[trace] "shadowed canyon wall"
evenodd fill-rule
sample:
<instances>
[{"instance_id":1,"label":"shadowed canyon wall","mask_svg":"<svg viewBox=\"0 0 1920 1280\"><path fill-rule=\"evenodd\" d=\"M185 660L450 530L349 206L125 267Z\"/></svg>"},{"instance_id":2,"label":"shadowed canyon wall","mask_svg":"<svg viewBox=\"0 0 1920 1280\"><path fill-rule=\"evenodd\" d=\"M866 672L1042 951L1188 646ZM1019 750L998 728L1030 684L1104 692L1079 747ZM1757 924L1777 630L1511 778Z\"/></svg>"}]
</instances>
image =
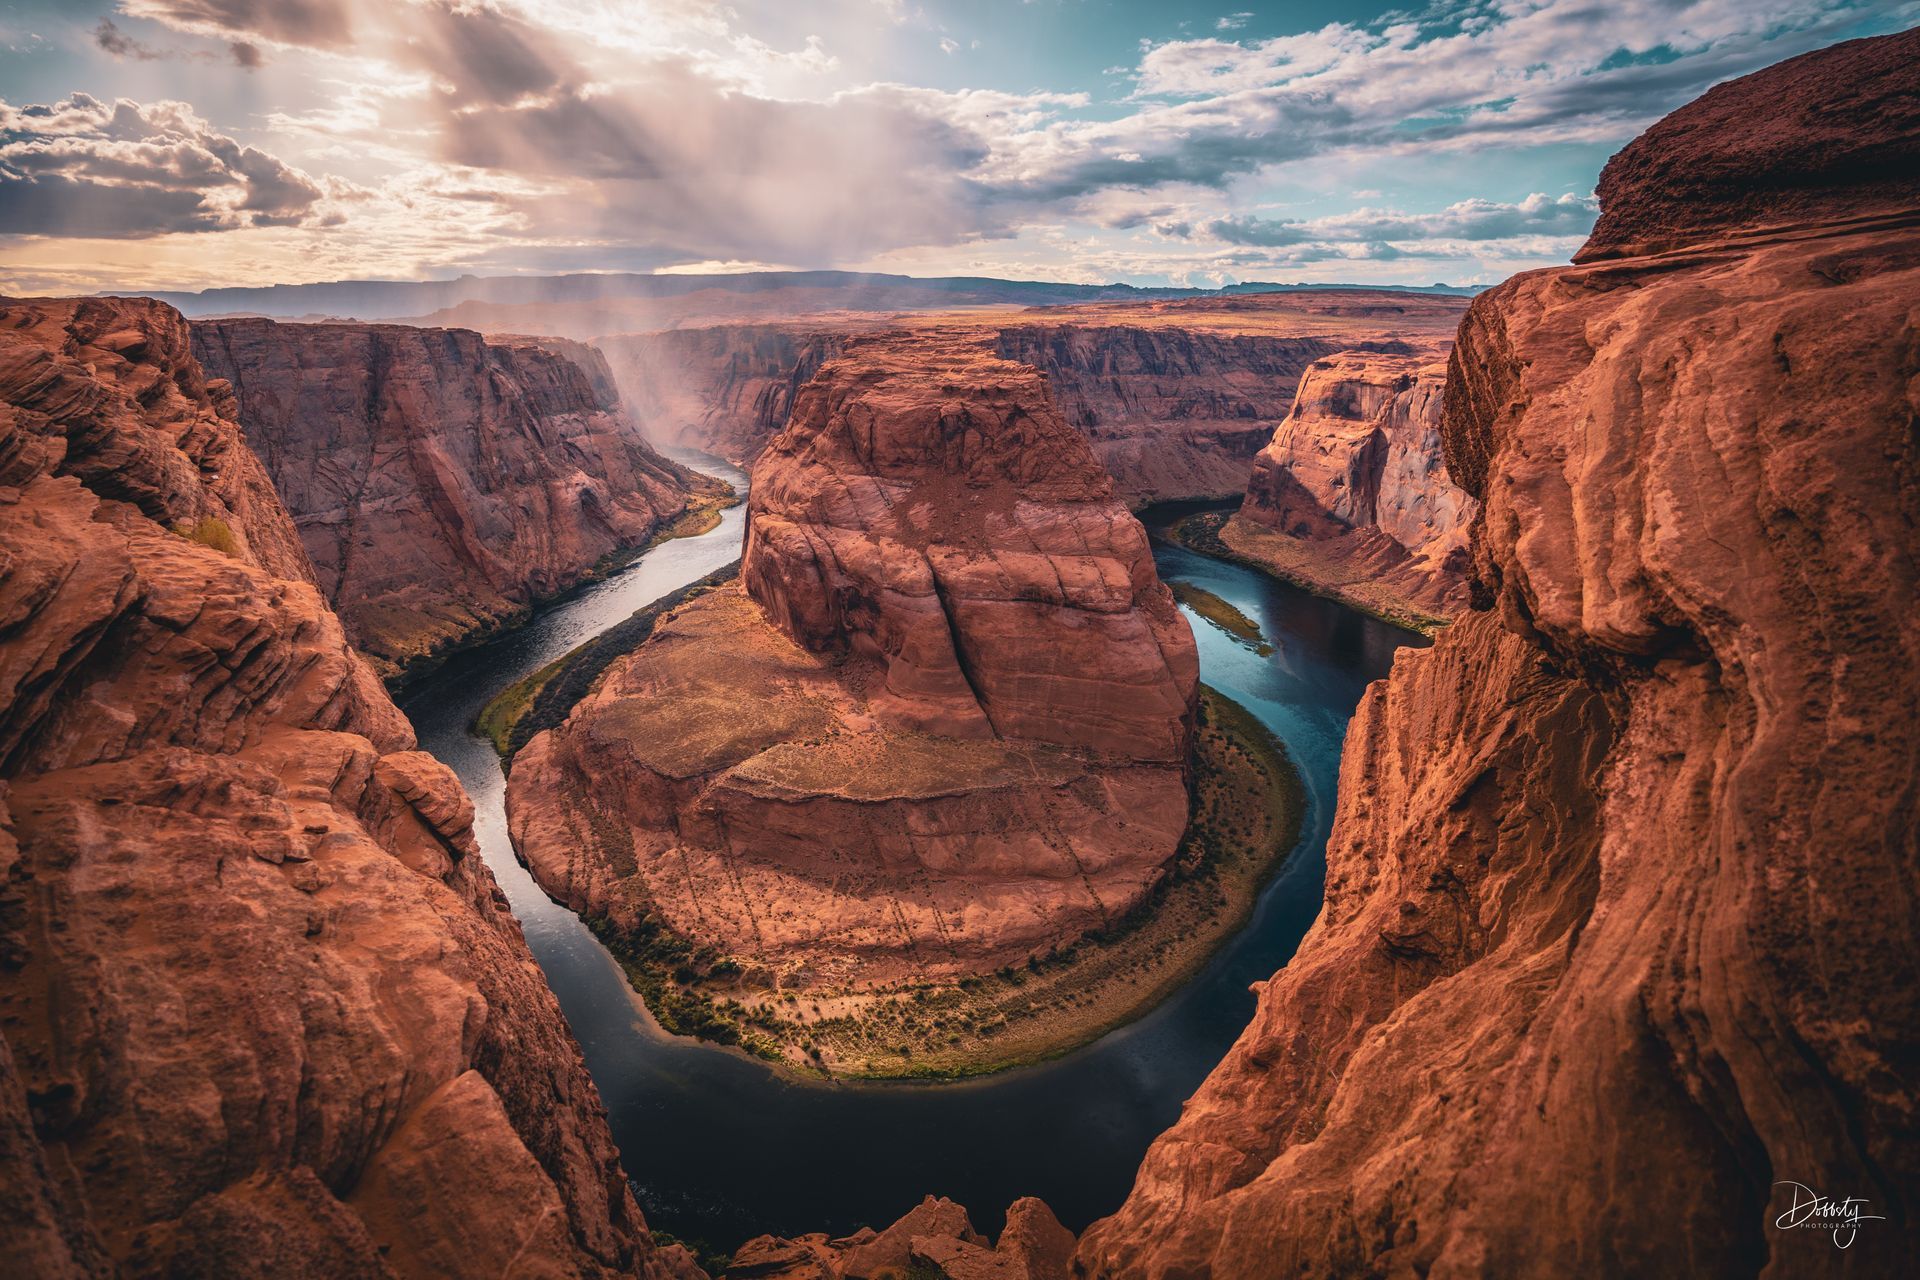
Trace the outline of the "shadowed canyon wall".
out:
<instances>
[{"instance_id":1,"label":"shadowed canyon wall","mask_svg":"<svg viewBox=\"0 0 1920 1280\"><path fill-rule=\"evenodd\" d=\"M292 324L242 319L194 322L194 350L209 376L230 383L239 417L294 519L321 586L347 625L350 639L390 678L416 671L459 646L524 616L533 603L580 583L607 557L641 544L708 484L656 454L618 408L610 372L589 347L555 338L493 344L474 332L384 325Z\"/></svg>"},{"instance_id":2,"label":"shadowed canyon wall","mask_svg":"<svg viewBox=\"0 0 1920 1280\"><path fill-rule=\"evenodd\" d=\"M0 1222L8 1268L39 1277L121 1274L261 1276L688 1276L686 1257L650 1245L577 1047L472 839L472 808L450 771L425 754L314 584L301 544L231 413L233 399L191 358L187 323L168 307L142 299L0 301Z\"/></svg>"},{"instance_id":3,"label":"shadowed canyon wall","mask_svg":"<svg viewBox=\"0 0 1920 1280\"><path fill-rule=\"evenodd\" d=\"M1914 530L1920 519L1920 226L1912 198L1920 114L1920 33L1835 46L1715 89L1620 153L1602 177L1603 218L1581 266L1524 274L1473 303L1451 361L1444 438L1449 473L1484 505L1472 537L1477 610L1371 688L1348 733L1323 911L1293 962L1264 986L1253 1024L1148 1155L1127 1205L1083 1236L1075 1268L1087 1276L1895 1274L1920 1244L1915 1087L1920 1065L1920 978L1915 953L1920 617ZM1781 1229L1791 1182L1879 1214L1841 1251L1831 1230ZM1834 152L1801 145L1833 128L1848 139ZM1702 200L1721 180L1745 194Z\"/></svg>"},{"instance_id":4,"label":"shadowed canyon wall","mask_svg":"<svg viewBox=\"0 0 1920 1280\"><path fill-rule=\"evenodd\" d=\"M812 329L785 325L738 324L639 334L617 334L597 339L636 417L658 439L715 454L748 468L767 442L787 426L797 393L839 349L843 335L829 328Z\"/></svg>"}]
</instances>

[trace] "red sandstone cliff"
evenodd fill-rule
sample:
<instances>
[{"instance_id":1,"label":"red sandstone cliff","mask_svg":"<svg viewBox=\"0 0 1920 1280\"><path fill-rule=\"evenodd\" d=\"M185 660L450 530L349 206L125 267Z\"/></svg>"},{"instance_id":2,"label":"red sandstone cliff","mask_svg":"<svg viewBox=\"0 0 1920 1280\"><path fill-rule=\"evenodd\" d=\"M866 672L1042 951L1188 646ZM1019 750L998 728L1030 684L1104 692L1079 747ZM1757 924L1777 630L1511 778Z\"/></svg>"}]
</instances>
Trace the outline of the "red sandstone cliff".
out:
<instances>
[{"instance_id":1,"label":"red sandstone cliff","mask_svg":"<svg viewBox=\"0 0 1920 1280\"><path fill-rule=\"evenodd\" d=\"M1064 417L1088 438L1096 455L1129 502L1236 496L1243 491L1253 458L1272 436L1274 422L1287 414L1303 371L1315 360L1339 349L1338 342L1321 336L1279 337L1140 326L1036 323L1003 328L995 337L995 351L1005 358L1033 365L1047 375Z\"/></svg>"},{"instance_id":2,"label":"red sandstone cliff","mask_svg":"<svg viewBox=\"0 0 1920 1280\"><path fill-rule=\"evenodd\" d=\"M1466 605L1467 533L1479 505L1449 479L1440 446L1445 362L1434 353L1403 355L1349 352L1320 361L1308 369L1289 413L1254 463L1242 509L1221 529L1221 539L1231 550L1306 584L1399 616L1448 617Z\"/></svg>"},{"instance_id":3,"label":"red sandstone cliff","mask_svg":"<svg viewBox=\"0 0 1920 1280\"><path fill-rule=\"evenodd\" d=\"M209 375L230 382L247 435L294 518L320 584L348 627L350 637L385 676L405 675L469 640L524 616L533 603L581 582L605 557L637 545L682 510L702 481L656 454L606 399L612 388L542 339L540 345L493 345L470 331L348 324L287 324L245 318L194 323L194 350Z\"/></svg>"},{"instance_id":4,"label":"red sandstone cliff","mask_svg":"<svg viewBox=\"0 0 1920 1280\"><path fill-rule=\"evenodd\" d=\"M230 400L190 356L187 324L171 309L140 298L0 302L0 1207L7 1265L29 1275L174 1274L249 1276L665 1275L683 1256L655 1252L626 1186L596 1093L557 1007L472 842L470 806L451 773L425 754L313 584L289 522L230 414Z\"/></svg>"},{"instance_id":5,"label":"red sandstone cliff","mask_svg":"<svg viewBox=\"0 0 1920 1280\"><path fill-rule=\"evenodd\" d=\"M897 336L853 342L799 394L791 424L756 464L742 581L674 610L640 649L611 668L563 726L535 737L515 759L507 800L515 844L543 887L576 908L629 928L648 914L680 936L793 986L862 989L901 979L950 979L1039 955L1119 917L1161 878L1186 825L1185 764L1198 676L1194 641L1155 572L1147 539L1082 441L1058 416L1036 371L947 340Z\"/></svg>"},{"instance_id":6,"label":"red sandstone cliff","mask_svg":"<svg viewBox=\"0 0 1920 1280\"><path fill-rule=\"evenodd\" d=\"M1915 810L1920 763L1920 584L1913 533L1920 516L1920 225L1911 202L1920 33L1836 46L1720 88L1629 147L1602 178L1603 228L1587 265L1521 275L1473 304L1451 364L1444 438L1450 473L1484 504L1472 547L1486 603L1370 689L1348 734L1323 912L1292 963L1264 985L1254 1023L1149 1154L1126 1206L1083 1236L1076 1270L1096 1276L1447 1275L1890 1275L1920 1250L1911 1189L1919 1184L1920 968L1910 907L1920 886ZM1842 1251L1831 1230L1782 1228L1793 1182L1877 1214ZM1907 158L1880 168L1809 169L1789 121L1854 128L1848 154ZM1740 174L1749 196L1702 207L1682 174Z\"/></svg>"}]
</instances>

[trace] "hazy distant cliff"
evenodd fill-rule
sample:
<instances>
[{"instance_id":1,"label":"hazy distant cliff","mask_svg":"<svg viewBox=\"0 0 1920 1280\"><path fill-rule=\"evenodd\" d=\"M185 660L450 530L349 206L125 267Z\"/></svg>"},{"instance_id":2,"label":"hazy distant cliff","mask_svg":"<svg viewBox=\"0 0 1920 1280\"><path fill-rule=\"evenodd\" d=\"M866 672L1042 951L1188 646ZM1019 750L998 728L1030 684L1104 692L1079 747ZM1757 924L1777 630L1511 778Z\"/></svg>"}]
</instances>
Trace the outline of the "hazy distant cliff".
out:
<instances>
[{"instance_id":1,"label":"hazy distant cliff","mask_svg":"<svg viewBox=\"0 0 1920 1280\"><path fill-rule=\"evenodd\" d=\"M524 345L490 343L474 332L383 325L291 324L247 319L194 322L194 349L210 376L230 382L241 422L292 514L323 589L347 623L351 639L391 676L524 614L533 602L575 584L608 554L636 545L683 510L700 480L656 454L614 408L612 383L604 369L578 365L551 338Z\"/></svg>"},{"instance_id":2,"label":"hazy distant cliff","mask_svg":"<svg viewBox=\"0 0 1920 1280\"><path fill-rule=\"evenodd\" d=\"M1089 438L1095 453L1131 501L1236 496L1244 489L1252 459L1271 437L1274 422L1287 414L1301 375L1313 361L1339 348L1321 337L1285 338L1146 327L1030 324L1001 329L994 345L1001 356L1032 365L1047 374L1064 417Z\"/></svg>"},{"instance_id":3,"label":"hazy distant cliff","mask_svg":"<svg viewBox=\"0 0 1920 1280\"><path fill-rule=\"evenodd\" d=\"M0 1232L8 1274L296 1276L669 1276L683 1258L650 1245L576 1045L472 841L473 810L451 772L426 755L327 605L222 389L192 359L186 322L170 308L142 299L0 300Z\"/></svg>"},{"instance_id":4,"label":"hazy distant cliff","mask_svg":"<svg viewBox=\"0 0 1920 1280\"><path fill-rule=\"evenodd\" d=\"M1920 1060L1920 972L1909 905L1920 891L1920 574L1917 570L1920 226L1913 199L1920 144L1920 33L1840 45L1722 86L1652 129L1606 168L1601 222L1577 266L1520 275L1474 302L1449 369L1444 444L1451 477L1484 504L1472 542L1482 605L1371 688L1348 734L1322 914L1292 962L1264 986L1254 1023L1149 1154L1127 1205L1082 1238L1076 1269L1097 1276L1895 1274L1920 1246L1915 1062ZM1785 1181L1866 1204L1856 1240L1841 1252L1830 1230L1781 1229Z\"/></svg>"}]
</instances>

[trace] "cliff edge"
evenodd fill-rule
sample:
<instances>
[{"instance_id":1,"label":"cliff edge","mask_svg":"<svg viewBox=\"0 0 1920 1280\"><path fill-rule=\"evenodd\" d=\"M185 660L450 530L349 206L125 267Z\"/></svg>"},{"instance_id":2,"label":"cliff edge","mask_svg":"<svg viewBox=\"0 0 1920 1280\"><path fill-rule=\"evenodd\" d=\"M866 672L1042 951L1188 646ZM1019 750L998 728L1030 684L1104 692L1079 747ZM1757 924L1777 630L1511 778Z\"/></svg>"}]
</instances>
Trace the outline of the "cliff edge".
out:
<instances>
[{"instance_id":1,"label":"cliff edge","mask_svg":"<svg viewBox=\"0 0 1920 1280\"><path fill-rule=\"evenodd\" d=\"M1920 861L1914 814L1920 779L1920 582L1917 578L1920 230L1911 214L1911 166L1809 171L1794 120L1852 121L1852 154L1912 156L1914 117L1873 105L1920 100L1920 32L1839 46L1723 86L1622 152L1599 187L1607 206L1584 265L1520 275L1473 303L1451 361L1444 438L1449 472L1484 505L1472 539L1479 610L1371 687L1348 733L1322 913L1291 964L1263 986L1255 1021L1148 1156L1124 1208L1083 1235L1075 1266L1081 1276L1894 1274L1920 1245L1915 1083L1920 1076L1920 984L1911 913ZM1641 176L1654 166L1793 188L1785 223L1741 204L1696 204L1677 219ZM1867 1221L1795 1218L1793 1204L1810 1196L1851 1197ZM1659 227L1657 258L1627 254L1641 225ZM1853 214L1898 206L1907 213L1864 227Z\"/></svg>"}]
</instances>

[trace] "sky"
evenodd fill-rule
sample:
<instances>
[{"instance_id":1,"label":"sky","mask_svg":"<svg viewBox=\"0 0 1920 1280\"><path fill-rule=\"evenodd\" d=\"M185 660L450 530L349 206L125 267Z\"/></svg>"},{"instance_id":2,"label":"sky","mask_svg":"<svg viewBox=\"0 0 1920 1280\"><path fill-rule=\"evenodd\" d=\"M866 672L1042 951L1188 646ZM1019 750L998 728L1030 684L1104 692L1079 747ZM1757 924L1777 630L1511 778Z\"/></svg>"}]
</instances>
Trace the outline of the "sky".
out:
<instances>
[{"instance_id":1,"label":"sky","mask_svg":"<svg viewBox=\"0 0 1920 1280\"><path fill-rule=\"evenodd\" d=\"M1920 0L1439 0L1435 3L1152 4L1134 0L301 0L0 0L0 291L42 293L563 272L831 268L1081 282L1209 286L1248 280L1482 284L1570 257L1594 221L1593 187L1605 159L1647 125L1717 82L1836 41L1920 25Z\"/></svg>"}]
</instances>

